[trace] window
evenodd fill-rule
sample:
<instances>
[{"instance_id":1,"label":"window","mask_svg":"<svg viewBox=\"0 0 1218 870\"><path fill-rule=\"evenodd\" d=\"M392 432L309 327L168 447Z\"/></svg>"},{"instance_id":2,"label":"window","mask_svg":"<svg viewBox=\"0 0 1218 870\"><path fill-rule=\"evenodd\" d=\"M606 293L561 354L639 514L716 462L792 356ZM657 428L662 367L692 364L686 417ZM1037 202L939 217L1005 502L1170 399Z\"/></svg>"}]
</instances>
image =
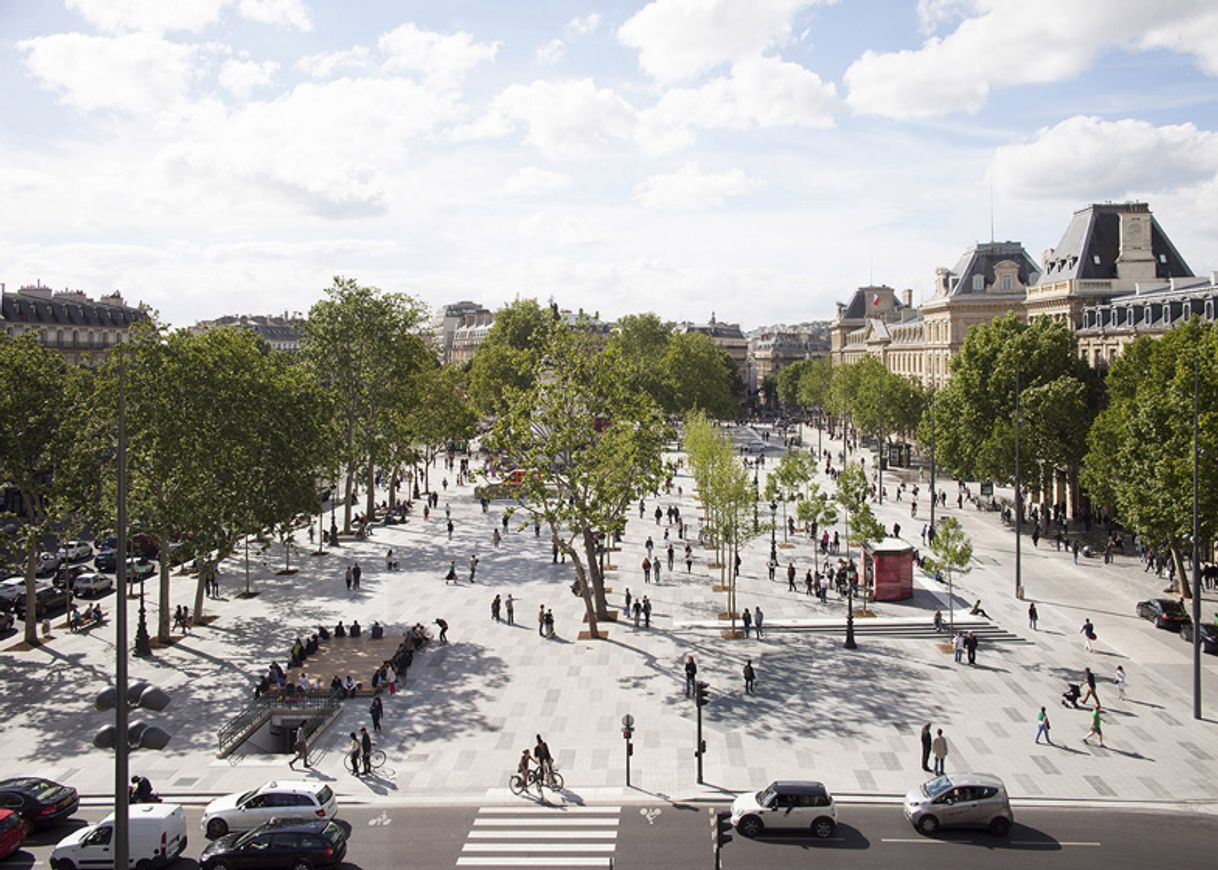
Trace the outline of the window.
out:
<instances>
[{"instance_id":1,"label":"window","mask_svg":"<svg viewBox=\"0 0 1218 870\"><path fill-rule=\"evenodd\" d=\"M984 290L984 276L980 274L976 274L972 276L972 289L975 291L979 291Z\"/></svg>"},{"instance_id":2,"label":"window","mask_svg":"<svg viewBox=\"0 0 1218 870\"><path fill-rule=\"evenodd\" d=\"M1010 292L1013 288L1012 276L1008 275L1004 275L1002 278L1002 290L1005 292Z\"/></svg>"}]
</instances>

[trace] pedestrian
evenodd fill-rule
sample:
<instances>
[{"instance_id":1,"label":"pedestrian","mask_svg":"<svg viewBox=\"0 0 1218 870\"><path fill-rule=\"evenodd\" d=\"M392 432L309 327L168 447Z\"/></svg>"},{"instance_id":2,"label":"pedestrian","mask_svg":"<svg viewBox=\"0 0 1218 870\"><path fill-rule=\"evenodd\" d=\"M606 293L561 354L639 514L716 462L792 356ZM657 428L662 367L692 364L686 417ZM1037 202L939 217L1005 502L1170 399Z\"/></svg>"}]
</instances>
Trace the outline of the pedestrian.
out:
<instances>
[{"instance_id":1,"label":"pedestrian","mask_svg":"<svg viewBox=\"0 0 1218 870\"><path fill-rule=\"evenodd\" d=\"M796 588L795 580L796 576L796 570L792 560L787 568L788 591L795 592Z\"/></svg>"},{"instance_id":2,"label":"pedestrian","mask_svg":"<svg viewBox=\"0 0 1218 870\"><path fill-rule=\"evenodd\" d=\"M743 675L746 693L754 693L755 672L750 658L743 667Z\"/></svg>"},{"instance_id":3,"label":"pedestrian","mask_svg":"<svg viewBox=\"0 0 1218 870\"><path fill-rule=\"evenodd\" d=\"M667 566L669 572L673 572L675 555L673 544L669 543L667 550Z\"/></svg>"},{"instance_id":4,"label":"pedestrian","mask_svg":"<svg viewBox=\"0 0 1218 870\"><path fill-rule=\"evenodd\" d=\"M1098 696L1095 676L1088 666L1084 670L1084 677L1087 688L1080 700L1084 703L1090 699L1094 699L1097 710L1102 706Z\"/></svg>"},{"instance_id":5,"label":"pedestrian","mask_svg":"<svg viewBox=\"0 0 1218 870\"><path fill-rule=\"evenodd\" d=\"M501 523L503 530L503 534L506 535L508 531L508 526L510 518L509 512L505 511L501 518Z\"/></svg>"},{"instance_id":6,"label":"pedestrian","mask_svg":"<svg viewBox=\"0 0 1218 870\"><path fill-rule=\"evenodd\" d=\"M451 518L447 522L447 539L450 540L452 539L453 531L454 527Z\"/></svg>"},{"instance_id":7,"label":"pedestrian","mask_svg":"<svg viewBox=\"0 0 1218 870\"><path fill-rule=\"evenodd\" d=\"M749 608L745 608L741 618L744 627L744 631L747 639L750 635L750 632L753 619Z\"/></svg>"},{"instance_id":8,"label":"pedestrian","mask_svg":"<svg viewBox=\"0 0 1218 870\"><path fill-rule=\"evenodd\" d=\"M651 579L651 561L645 556L642 563L642 568L645 580L645 583L650 583Z\"/></svg>"},{"instance_id":9,"label":"pedestrian","mask_svg":"<svg viewBox=\"0 0 1218 870\"><path fill-rule=\"evenodd\" d=\"M754 608L754 614L755 634L758 639L762 638L763 630L764 615L759 605Z\"/></svg>"},{"instance_id":10,"label":"pedestrian","mask_svg":"<svg viewBox=\"0 0 1218 870\"><path fill-rule=\"evenodd\" d=\"M957 632L953 641L954 657L955 663L960 664L962 660L965 645L964 642L964 637L962 632Z\"/></svg>"},{"instance_id":11,"label":"pedestrian","mask_svg":"<svg viewBox=\"0 0 1218 870\"><path fill-rule=\"evenodd\" d=\"M547 608L545 614L544 620L546 636L552 640L555 636L554 617L551 609Z\"/></svg>"},{"instance_id":12,"label":"pedestrian","mask_svg":"<svg viewBox=\"0 0 1218 870\"><path fill-rule=\"evenodd\" d=\"M935 738L932 742L932 752L934 759L934 768L933 772L936 776L940 776L944 775L945 769L945 760L948 754L948 745L946 739L943 735L942 729L937 729Z\"/></svg>"},{"instance_id":13,"label":"pedestrian","mask_svg":"<svg viewBox=\"0 0 1218 870\"><path fill-rule=\"evenodd\" d=\"M352 587L352 570L351 566L346 567L345 577L346 587L349 592Z\"/></svg>"},{"instance_id":14,"label":"pedestrian","mask_svg":"<svg viewBox=\"0 0 1218 870\"><path fill-rule=\"evenodd\" d=\"M469 562L469 581L472 585L475 581L476 570L479 561L476 554L471 554Z\"/></svg>"},{"instance_id":15,"label":"pedestrian","mask_svg":"<svg viewBox=\"0 0 1218 870\"><path fill-rule=\"evenodd\" d=\"M1045 707L1042 706L1037 716L1037 729L1035 741L1038 745L1043 735L1047 744L1053 745L1050 735L1050 731L1051 727L1049 718Z\"/></svg>"},{"instance_id":16,"label":"pedestrian","mask_svg":"<svg viewBox=\"0 0 1218 870\"><path fill-rule=\"evenodd\" d=\"M363 773L370 776L371 770L371 760L372 740L365 727L361 725L360 732L360 754L363 766Z\"/></svg>"},{"instance_id":17,"label":"pedestrian","mask_svg":"<svg viewBox=\"0 0 1218 870\"><path fill-rule=\"evenodd\" d=\"M642 615L642 605L641 601L636 599L633 605L633 619L635 628L639 627Z\"/></svg>"},{"instance_id":18,"label":"pedestrian","mask_svg":"<svg viewBox=\"0 0 1218 870\"><path fill-rule=\"evenodd\" d=\"M539 606L539 610L537 619L539 631L539 636L545 637L545 604Z\"/></svg>"},{"instance_id":19,"label":"pedestrian","mask_svg":"<svg viewBox=\"0 0 1218 870\"><path fill-rule=\"evenodd\" d=\"M1119 700L1126 700L1126 675L1122 665L1118 665L1114 679L1117 687Z\"/></svg>"},{"instance_id":20,"label":"pedestrian","mask_svg":"<svg viewBox=\"0 0 1218 870\"><path fill-rule=\"evenodd\" d=\"M1098 738L1100 747L1104 749L1104 744L1102 730L1101 709L1097 706L1093 711L1091 724L1090 728L1082 742L1088 743L1088 738L1094 735Z\"/></svg>"},{"instance_id":21,"label":"pedestrian","mask_svg":"<svg viewBox=\"0 0 1218 870\"><path fill-rule=\"evenodd\" d=\"M494 528L492 535L492 540L493 546L497 549L500 544L502 536L498 528ZM555 553L557 556L557 544L555 544Z\"/></svg>"},{"instance_id":22,"label":"pedestrian","mask_svg":"<svg viewBox=\"0 0 1218 870\"><path fill-rule=\"evenodd\" d=\"M976 654L978 643L978 639L972 631L969 631L965 639L965 645L967 653L968 664L972 665L976 665Z\"/></svg>"},{"instance_id":23,"label":"pedestrian","mask_svg":"<svg viewBox=\"0 0 1218 870\"><path fill-rule=\"evenodd\" d=\"M491 604L491 615L493 620L497 622L501 622L501 607L502 603L500 594L496 594Z\"/></svg>"},{"instance_id":24,"label":"pedestrian","mask_svg":"<svg viewBox=\"0 0 1218 870\"><path fill-rule=\"evenodd\" d=\"M643 604L642 606L644 618L644 628L650 628L650 621L652 610L652 606L648 596L643 596Z\"/></svg>"},{"instance_id":25,"label":"pedestrian","mask_svg":"<svg viewBox=\"0 0 1218 870\"><path fill-rule=\"evenodd\" d=\"M373 725L374 732L380 732L381 728L380 724L383 714L383 704L379 695L374 697L369 710Z\"/></svg>"},{"instance_id":26,"label":"pedestrian","mask_svg":"<svg viewBox=\"0 0 1218 870\"><path fill-rule=\"evenodd\" d=\"M778 565L777 561L772 557L767 564L768 574L769 580L773 581L775 578L776 569Z\"/></svg>"},{"instance_id":27,"label":"pedestrian","mask_svg":"<svg viewBox=\"0 0 1218 870\"><path fill-rule=\"evenodd\" d=\"M933 739L931 734L932 724L927 721L922 728L920 737L921 741L921 769L926 772L931 772L929 761L932 749L932 743Z\"/></svg>"},{"instance_id":28,"label":"pedestrian","mask_svg":"<svg viewBox=\"0 0 1218 870\"><path fill-rule=\"evenodd\" d=\"M1089 653L1093 651L1093 643L1096 638L1094 627L1089 617L1087 617L1080 631L1084 635L1085 641L1085 647Z\"/></svg>"},{"instance_id":29,"label":"pedestrian","mask_svg":"<svg viewBox=\"0 0 1218 870\"><path fill-rule=\"evenodd\" d=\"M352 568L352 588L356 590L360 589L360 583L362 571L358 563L353 563Z\"/></svg>"},{"instance_id":30,"label":"pedestrian","mask_svg":"<svg viewBox=\"0 0 1218 870\"><path fill-rule=\"evenodd\" d=\"M1038 616L1038 612L1034 601L1029 605L1028 614L1029 627L1033 630L1037 630Z\"/></svg>"},{"instance_id":31,"label":"pedestrian","mask_svg":"<svg viewBox=\"0 0 1218 870\"><path fill-rule=\"evenodd\" d=\"M1078 564L1079 558L1080 547L1077 539L1072 542L1071 548L1072 550L1073 560L1076 565Z\"/></svg>"},{"instance_id":32,"label":"pedestrian","mask_svg":"<svg viewBox=\"0 0 1218 870\"><path fill-rule=\"evenodd\" d=\"M691 573L693 560L691 548L687 544L685 551L685 563L687 566L687 574Z\"/></svg>"},{"instance_id":33,"label":"pedestrian","mask_svg":"<svg viewBox=\"0 0 1218 870\"><path fill-rule=\"evenodd\" d=\"M349 734L350 740L348 746L348 760L351 766L351 771L354 776L359 777L360 773L359 763L361 752L361 742L354 731Z\"/></svg>"},{"instance_id":34,"label":"pedestrian","mask_svg":"<svg viewBox=\"0 0 1218 870\"><path fill-rule=\"evenodd\" d=\"M661 562L658 558L654 560L652 565L655 584L659 585L661 581Z\"/></svg>"},{"instance_id":35,"label":"pedestrian","mask_svg":"<svg viewBox=\"0 0 1218 870\"><path fill-rule=\"evenodd\" d=\"M514 601L513 596L509 593L505 601L506 621L508 625L514 625Z\"/></svg>"},{"instance_id":36,"label":"pedestrian","mask_svg":"<svg viewBox=\"0 0 1218 870\"><path fill-rule=\"evenodd\" d=\"M631 612L632 594L628 586L626 589L625 595L624 614L628 616Z\"/></svg>"},{"instance_id":37,"label":"pedestrian","mask_svg":"<svg viewBox=\"0 0 1218 870\"><path fill-rule=\"evenodd\" d=\"M434 622L440 629L438 637L439 642L442 646L448 644L447 636L448 624L443 618L437 618Z\"/></svg>"},{"instance_id":38,"label":"pedestrian","mask_svg":"<svg viewBox=\"0 0 1218 870\"><path fill-rule=\"evenodd\" d=\"M295 753L294 757L289 761L289 766L292 770L296 761L300 761L305 769L310 767L308 755L308 745L304 730L305 722L302 722L301 727L297 729L297 737L293 749Z\"/></svg>"},{"instance_id":39,"label":"pedestrian","mask_svg":"<svg viewBox=\"0 0 1218 870\"><path fill-rule=\"evenodd\" d=\"M696 679L697 670L697 666L693 656L689 653L684 664L685 684L685 696L688 698L693 693Z\"/></svg>"},{"instance_id":40,"label":"pedestrian","mask_svg":"<svg viewBox=\"0 0 1218 870\"><path fill-rule=\"evenodd\" d=\"M805 581L805 587L806 595L813 596L814 592L814 578L812 570L810 569L806 572Z\"/></svg>"}]
</instances>

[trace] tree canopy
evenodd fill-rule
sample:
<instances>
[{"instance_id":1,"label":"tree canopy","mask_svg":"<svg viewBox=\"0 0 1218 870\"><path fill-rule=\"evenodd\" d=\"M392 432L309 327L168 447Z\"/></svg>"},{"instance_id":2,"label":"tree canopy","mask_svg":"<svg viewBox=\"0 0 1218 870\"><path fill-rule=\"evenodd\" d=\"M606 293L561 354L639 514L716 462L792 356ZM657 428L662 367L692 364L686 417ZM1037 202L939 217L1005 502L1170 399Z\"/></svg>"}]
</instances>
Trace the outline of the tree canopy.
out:
<instances>
[{"instance_id":1,"label":"tree canopy","mask_svg":"<svg viewBox=\"0 0 1218 870\"><path fill-rule=\"evenodd\" d=\"M472 359L468 373L470 397L478 411L485 416L494 416L505 411L507 397L511 392L528 390L534 383L549 336L555 325L554 315L549 308L543 308L534 298L513 301L497 311L494 322Z\"/></svg>"}]
</instances>

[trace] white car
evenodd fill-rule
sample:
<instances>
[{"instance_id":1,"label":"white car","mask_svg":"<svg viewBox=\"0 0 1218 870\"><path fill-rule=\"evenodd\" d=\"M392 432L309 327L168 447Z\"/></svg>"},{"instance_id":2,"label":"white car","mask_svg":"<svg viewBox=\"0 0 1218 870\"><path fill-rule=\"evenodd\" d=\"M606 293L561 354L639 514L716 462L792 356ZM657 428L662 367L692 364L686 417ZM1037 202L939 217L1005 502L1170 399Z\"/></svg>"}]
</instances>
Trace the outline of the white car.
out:
<instances>
[{"instance_id":1,"label":"white car","mask_svg":"<svg viewBox=\"0 0 1218 870\"><path fill-rule=\"evenodd\" d=\"M74 595L85 597L93 597L102 593L112 591L114 587L114 580L110 576L95 572L86 572L76 577L72 584Z\"/></svg>"},{"instance_id":2,"label":"white car","mask_svg":"<svg viewBox=\"0 0 1218 870\"><path fill-rule=\"evenodd\" d=\"M20 576L15 576L4 579L0 584L0 605L5 604L11 607L19 596L23 595L25 591L25 578Z\"/></svg>"},{"instance_id":3,"label":"white car","mask_svg":"<svg viewBox=\"0 0 1218 870\"><path fill-rule=\"evenodd\" d=\"M64 542L59 549L58 555L69 562L74 562L92 558L93 554L92 545L86 541L75 540Z\"/></svg>"},{"instance_id":4,"label":"white car","mask_svg":"<svg viewBox=\"0 0 1218 870\"><path fill-rule=\"evenodd\" d=\"M758 792L739 795L732 803L731 822L743 836L754 837L766 831L791 830L809 831L819 838L831 837L836 827L837 819L835 803L824 785L818 782L802 781L777 781Z\"/></svg>"},{"instance_id":5,"label":"white car","mask_svg":"<svg viewBox=\"0 0 1218 870\"><path fill-rule=\"evenodd\" d=\"M44 552L40 552L36 559L36 574L43 575L54 573L60 566L63 562L63 558L58 553Z\"/></svg>"},{"instance_id":6,"label":"white car","mask_svg":"<svg viewBox=\"0 0 1218 870\"><path fill-rule=\"evenodd\" d=\"M325 783L298 781L272 782L251 791L223 796L210 802L203 813L201 827L209 839L216 839L228 833L250 830L273 819L289 819L308 820L333 819L337 812L335 794Z\"/></svg>"}]
</instances>

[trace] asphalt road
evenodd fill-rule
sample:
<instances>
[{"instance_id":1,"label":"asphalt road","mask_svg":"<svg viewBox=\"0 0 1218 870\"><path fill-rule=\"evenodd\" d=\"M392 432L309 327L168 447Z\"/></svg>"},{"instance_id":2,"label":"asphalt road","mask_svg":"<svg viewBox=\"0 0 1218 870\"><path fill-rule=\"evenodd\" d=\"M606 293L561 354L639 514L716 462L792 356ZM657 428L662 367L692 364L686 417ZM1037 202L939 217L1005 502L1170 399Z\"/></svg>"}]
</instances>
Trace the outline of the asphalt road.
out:
<instances>
[{"instance_id":1,"label":"asphalt road","mask_svg":"<svg viewBox=\"0 0 1218 870\"><path fill-rule=\"evenodd\" d=\"M898 806L841 806L839 830L827 841L801 836L775 836L749 840L738 835L723 849L723 870L779 870L823 865L838 868L901 868L939 870L945 866L985 866L989 868L1068 868L1072 870L1144 868L1165 864L1184 870L1214 866L1213 844L1218 836L1218 817L1177 811L1149 813L1095 809L1016 809L1017 823L1009 837L1001 840L981 831L947 832L932 838L919 836L904 820ZM714 867L710 808L669 804L549 809L522 802L506 806L343 808L340 817L352 830L345 870L378 870L394 868L519 867L597 867L707 870ZM63 827L37 835L29 846L0 864L3 870L47 867L51 846L71 829ZM175 870L198 868L197 858L206 843L199 829L200 807L187 807L190 846ZM99 820L105 813L100 809L85 809L74 824Z\"/></svg>"}]
</instances>

